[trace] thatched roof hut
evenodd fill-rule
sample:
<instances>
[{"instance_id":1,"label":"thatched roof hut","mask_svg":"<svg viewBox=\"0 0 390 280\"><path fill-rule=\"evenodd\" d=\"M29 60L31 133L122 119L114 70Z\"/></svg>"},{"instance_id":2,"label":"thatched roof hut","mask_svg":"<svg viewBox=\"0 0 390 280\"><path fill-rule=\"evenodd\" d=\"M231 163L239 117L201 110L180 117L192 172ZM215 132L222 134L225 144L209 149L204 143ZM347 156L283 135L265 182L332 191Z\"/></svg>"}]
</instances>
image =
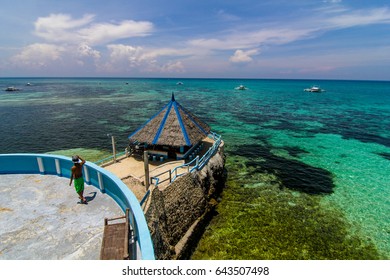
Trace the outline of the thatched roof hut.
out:
<instances>
[{"instance_id":1,"label":"thatched roof hut","mask_svg":"<svg viewBox=\"0 0 390 280\"><path fill-rule=\"evenodd\" d=\"M205 138L210 132L210 127L190 112L181 106L175 99L173 94L169 103L137 130L128 137L131 143L142 143L151 148L148 149L166 150L174 148L179 149L182 154L191 147L197 144Z\"/></svg>"}]
</instances>

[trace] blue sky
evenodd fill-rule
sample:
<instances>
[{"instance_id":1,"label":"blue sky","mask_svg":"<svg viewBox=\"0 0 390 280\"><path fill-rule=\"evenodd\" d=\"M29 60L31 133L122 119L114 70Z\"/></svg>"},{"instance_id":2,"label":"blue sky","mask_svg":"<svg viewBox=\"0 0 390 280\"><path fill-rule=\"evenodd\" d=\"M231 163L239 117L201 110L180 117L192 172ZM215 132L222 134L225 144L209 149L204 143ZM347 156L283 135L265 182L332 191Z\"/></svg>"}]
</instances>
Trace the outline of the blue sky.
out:
<instances>
[{"instance_id":1,"label":"blue sky","mask_svg":"<svg viewBox=\"0 0 390 280\"><path fill-rule=\"evenodd\" d=\"M337 0L272 0L268 1L246 0L235 1L229 0L112 0L108 1L88 0L0 0L0 77L21 76L122 77L265 78L353 79L390 80L390 5L389 1Z\"/></svg>"}]
</instances>

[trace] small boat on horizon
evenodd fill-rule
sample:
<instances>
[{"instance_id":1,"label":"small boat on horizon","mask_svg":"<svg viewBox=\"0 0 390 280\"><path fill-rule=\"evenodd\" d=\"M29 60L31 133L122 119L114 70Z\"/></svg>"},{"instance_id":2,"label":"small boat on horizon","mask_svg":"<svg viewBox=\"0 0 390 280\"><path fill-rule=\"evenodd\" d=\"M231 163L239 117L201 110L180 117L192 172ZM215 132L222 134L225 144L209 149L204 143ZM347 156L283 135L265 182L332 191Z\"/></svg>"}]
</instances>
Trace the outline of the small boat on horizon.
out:
<instances>
[{"instance_id":1,"label":"small boat on horizon","mask_svg":"<svg viewBox=\"0 0 390 280\"><path fill-rule=\"evenodd\" d=\"M311 86L313 87L304 89L304 91L309 92L325 92L325 90L320 88L319 86Z\"/></svg>"},{"instance_id":2,"label":"small boat on horizon","mask_svg":"<svg viewBox=\"0 0 390 280\"><path fill-rule=\"evenodd\" d=\"M246 90L247 88L243 85L241 85L235 88L237 90Z\"/></svg>"},{"instance_id":3,"label":"small boat on horizon","mask_svg":"<svg viewBox=\"0 0 390 280\"><path fill-rule=\"evenodd\" d=\"M15 87L11 86L12 87L8 87L4 90L7 91L11 92L15 91L17 91L21 90Z\"/></svg>"},{"instance_id":4,"label":"small boat on horizon","mask_svg":"<svg viewBox=\"0 0 390 280\"><path fill-rule=\"evenodd\" d=\"M183 82L178 82L175 84L179 85L183 85Z\"/></svg>"}]
</instances>

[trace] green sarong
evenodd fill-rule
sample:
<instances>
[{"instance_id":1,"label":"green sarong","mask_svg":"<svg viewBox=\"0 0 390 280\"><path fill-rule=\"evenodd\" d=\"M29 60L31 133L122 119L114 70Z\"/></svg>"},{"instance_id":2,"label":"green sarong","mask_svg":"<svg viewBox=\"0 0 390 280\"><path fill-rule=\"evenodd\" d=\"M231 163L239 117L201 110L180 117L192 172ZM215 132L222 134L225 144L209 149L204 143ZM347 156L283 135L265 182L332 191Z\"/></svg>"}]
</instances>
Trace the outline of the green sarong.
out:
<instances>
[{"instance_id":1,"label":"green sarong","mask_svg":"<svg viewBox=\"0 0 390 280\"><path fill-rule=\"evenodd\" d=\"M79 177L81 178L74 179L74 186L77 193L79 193L83 191L84 189L84 182L83 177Z\"/></svg>"}]
</instances>

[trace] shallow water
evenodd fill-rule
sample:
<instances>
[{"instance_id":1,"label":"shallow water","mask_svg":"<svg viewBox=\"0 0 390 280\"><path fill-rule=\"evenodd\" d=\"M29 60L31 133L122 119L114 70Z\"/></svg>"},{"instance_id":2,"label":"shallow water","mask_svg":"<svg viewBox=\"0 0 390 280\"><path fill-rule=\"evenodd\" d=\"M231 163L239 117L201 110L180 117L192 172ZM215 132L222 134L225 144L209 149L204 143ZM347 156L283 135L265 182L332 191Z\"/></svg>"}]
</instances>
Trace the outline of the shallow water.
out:
<instances>
[{"instance_id":1,"label":"shallow water","mask_svg":"<svg viewBox=\"0 0 390 280\"><path fill-rule=\"evenodd\" d=\"M227 165L229 184L218 207L219 214L211 223L195 255L198 258L221 258L220 252L226 250L225 258L356 258L356 252L339 249L356 247L356 241L371 254L358 253L367 258L374 258L374 250L379 258L390 259L390 184L390 82L358 81L320 81L320 86L327 91L319 94L302 91L316 82L301 80L248 80L182 79L183 85L176 85L177 79L0 79L0 88L14 86L23 89L16 93L0 92L1 136L0 153L60 151L71 155L75 150L94 160L103 152L105 157L111 151L111 134L116 136L118 150L123 150L127 143L127 136L145 122L167 103L173 92L177 101L209 124L215 132L222 135L226 145L225 151L228 157ZM223 238L231 238L232 226L246 227L245 222L261 211L278 208L281 216L285 215L284 208L292 213L311 217L305 226L312 229L319 225L313 222L323 216L322 222L337 229L333 234L340 241L336 242L325 232L316 236L325 244L337 244L333 251L319 255L313 254L313 243L294 249L275 246L275 251L260 246L249 255L235 249L250 241L256 234L250 231L240 238L233 238L227 242L228 246L211 252L202 251L202 244L212 244L221 229ZM229 215L227 209L238 203L241 215L239 220ZM273 230L284 231L287 227L275 217ZM302 219L291 219L290 228L302 226ZM241 91L233 89L243 83L249 90ZM270 200L260 198L267 194ZM306 209L299 209L294 205L300 205ZM337 215L340 219L333 219L331 215ZM33 86L24 86L29 81ZM253 207L261 203L261 208Z\"/></svg>"}]
</instances>

